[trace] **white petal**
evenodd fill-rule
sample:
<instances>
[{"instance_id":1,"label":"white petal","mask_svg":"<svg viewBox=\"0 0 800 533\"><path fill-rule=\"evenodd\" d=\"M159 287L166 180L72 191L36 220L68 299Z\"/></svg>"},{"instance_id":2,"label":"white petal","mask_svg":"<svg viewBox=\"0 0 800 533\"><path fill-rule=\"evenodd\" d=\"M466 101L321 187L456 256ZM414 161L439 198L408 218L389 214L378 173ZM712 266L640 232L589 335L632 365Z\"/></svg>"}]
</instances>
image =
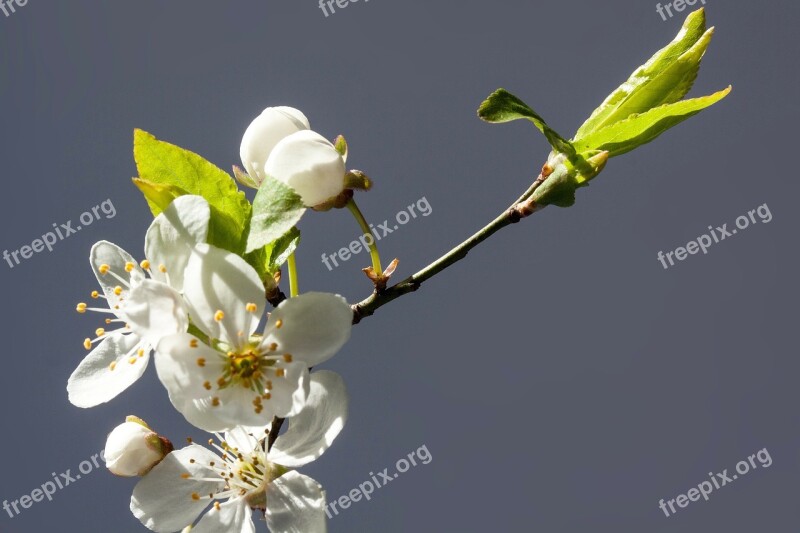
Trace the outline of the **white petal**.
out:
<instances>
[{"instance_id":1,"label":"white petal","mask_svg":"<svg viewBox=\"0 0 800 533\"><path fill-rule=\"evenodd\" d=\"M266 515L267 523L271 533L323 533L327 532L325 510L325 493L320 484L314 480L295 471L291 471L269 484L267 490L267 508Z\"/></svg>"},{"instance_id":2,"label":"white petal","mask_svg":"<svg viewBox=\"0 0 800 533\"><path fill-rule=\"evenodd\" d=\"M293 134L280 141L273 150L264 167L264 172L295 190L302 198L304 204L309 207L318 205L340 194L344 189L344 178L346 171L344 160L336 150L332 143L317 133L309 130L304 130Z\"/></svg>"},{"instance_id":3,"label":"white petal","mask_svg":"<svg viewBox=\"0 0 800 533\"><path fill-rule=\"evenodd\" d=\"M189 305L190 313L196 325L212 338L223 340L236 347L240 347L247 342L257 326L264 309L265 295L264 285L253 268L237 255L206 244L198 244L194 250L189 260L185 275L184 295ZM247 308L249 304L255 305L255 310L251 312Z\"/></svg>"},{"instance_id":4,"label":"white petal","mask_svg":"<svg viewBox=\"0 0 800 533\"><path fill-rule=\"evenodd\" d=\"M253 428L239 426L229 431L224 434L224 440L231 448L238 449L243 453L248 453L256 449L259 444L259 440L265 437L269 433L264 431L269 425L257 429Z\"/></svg>"},{"instance_id":5,"label":"white petal","mask_svg":"<svg viewBox=\"0 0 800 533\"><path fill-rule=\"evenodd\" d=\"M284 138L298 131L310 129L309 121L303 113L296 109L289 107L271 107L264 110L249 126L244 134L240 149L240 154L242 162L249 175L260 184L264 177L263 173L264 165L276 145Z\"/></svg>"},{"instance_id":6,"label":"white petal","mask_svg":"<svg viewBox=\"0 0 800 533\"><path fill-rule=\"evenodd\" d=\"M152 280L144 280L132 289L128 298L121 305L127 321L133 332L155 346L164 337L187 331L188 325L188 312L181 295L174 289L167 284Z\"/></svg>"},{"instance_id":7,"label":"white petal","mask_svg":"<svg viewBox=\"0 0 800 533\"><path fill-rule=\"evenodd\" d=\"M224 366L222 355L189 333L181 333L162 338L156 346L155 364L157 373L162 383L170 393L170 397L174 397L179 400L202 398L208 394L208 390L204 386L206 381L213 383L222 375Z\"/></svg>"},{"instance_id":8,"label":"white petal","mask_svg":"<svg viewBox=\"0 0 800 533\"><path fill-rule=\"evenodd\" d=\"M348 415L348 398L344 382L338 374L328 371L318 371L311 375L310 393L302 411L288 420L288 430L278 438L269 454L269 461L291 468L300 467L318 458L329 448L344 426Z\"/></svg>"},{"instance_id":9,"label":"white petal","mask_svg":"<svg viewBox=\"0 0 800 533\"><path fill-rule=\"evenodd\" d=\"M145 275L133 257L120 247L107 241L98 241L92 248L90 252L90 263L99 283L108 299L109 307L113 309L121 300L127 296L128 288L117 278L121 278L130 284L132 281L137 282L144 279ZM109 265L109 271L104 274L100 272L100 265ZM128 263L134 265L130 274L125 270ZM115 294L115 287L121 287L123 292L119 295Z\"/></svg>"},{"instance_id":10,"label":"white petal","mask_svg":"<svg viewBox=\"0 0 800 533\"><path fill-rule=\"evenodd\" d=\"M134 334L112 333L88 354L69 378L67 388L70 402L79 407L85 408L92 407L111 400L140 378L149 363L149 348ZM139 349L144 350L142 358L137 353ZM136 360L132 365L129 360Z\"/></svg>"},{"instance_id":11,"label":"white petal","mask_svg":"<svg viewBox=\"0 0 800 533\"><path fill-rule=\"evenodd\" d=\"M182 291L184 283L184 272L193 247L199 243L205 243L207 238L210 214L209 204L201 196L186 195L177 198L160 214L154 220L147 232L145 242L145 254L151 265L151 274L154 279L167 282L178 291ZM159 270L159 265L164 265L167 271L166 275Z\"/></svg>"},{"instance_id":12,"label":"white petal","mask_svg":"<svg viewBox=\"0 0 800 533\"><path fill-rule=\"evenodd\" d=\"M303 361L309 367L318 365L333 356L349 339L352 326L352 311L345 299L340 296L326 293L309 292L282 302L271 314L265 329L262 347L277 342L279 351L292 354L295 360Z\"/></svg>"},{"instance_id":13,"label":"white petal","mask_svg":"<svg viewBox=\"0 0 800 533\"><path fill-rule=\"evenodd\" d=\"M255 533L256 529L252 519L252 513L243 498L233 498L221 504L219 511L213 506L190 532L192 533Z\"/></svg>"},{"instance_id":14,"label":"white petal","mask_svg":"<svg viewBox=\"0 0 800 533\"><path fill-rule=\"evenodd\" d=\"M269 411L275 416L284 418L293 416L300 412L305 405L310 389L309 373L305 362L295 362L291 363L279 363L276 367L284 369L284 377L275 377L270 380L272 382L271 399L263 402L265 412Z\"/></svg>"},{"instance_id":15,"label":"white petal","mask_svg":"<svg viewBox=\"0 0 800 533\"><path fill-rule=\"evenodd\" d=\"M192 524L210 502L207 496L211 493L215 493L224 487L224 481L200 481L191 478L201 478L212 479L221 477L208 464L213 461L220 463L221 459L209 450L197 445L191 445L185 448L173 452L151 470L145 477L140 480L134 489L130 505L132 513L147 527L155 532L170 533L179 531L188 525ZM192 498L193 493L206 497L198 500ZM189 473L190 479L183 479L181 475Z\"/></svg>"}]
</instances>

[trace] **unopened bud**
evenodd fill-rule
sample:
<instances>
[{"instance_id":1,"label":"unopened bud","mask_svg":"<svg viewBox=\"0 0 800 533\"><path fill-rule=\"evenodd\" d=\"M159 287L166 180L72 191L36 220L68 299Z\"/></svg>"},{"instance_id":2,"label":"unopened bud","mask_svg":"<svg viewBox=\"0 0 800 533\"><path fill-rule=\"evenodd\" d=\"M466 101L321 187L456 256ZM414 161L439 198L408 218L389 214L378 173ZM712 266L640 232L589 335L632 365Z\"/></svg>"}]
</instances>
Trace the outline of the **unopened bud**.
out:
<instances>
[{"instance_id":1,"label":"unopened bud","mask_svg":"<svg viewBox=\"0 0 800 533\"><path fill-rule=\"evenodd\" d=\"M124 423L116 427L108 436L104 452L104 456L107 468L115 475L123 477L143 476L148 472L173 450L171 442L151 430L143 420L129 415Z\"/></svg>"}]
</instances>

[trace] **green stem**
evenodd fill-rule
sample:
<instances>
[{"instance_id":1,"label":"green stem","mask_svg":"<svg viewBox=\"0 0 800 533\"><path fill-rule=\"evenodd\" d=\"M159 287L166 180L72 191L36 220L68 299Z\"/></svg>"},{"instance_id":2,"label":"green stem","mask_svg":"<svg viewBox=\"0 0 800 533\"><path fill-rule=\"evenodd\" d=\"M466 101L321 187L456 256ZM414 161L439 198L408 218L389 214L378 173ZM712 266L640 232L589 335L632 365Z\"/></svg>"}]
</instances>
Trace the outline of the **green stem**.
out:
<instances>
[{"instance_id":1,"label":"green stem","mask_svg":"<svg viewBox=\"0 0 800 533\"><path fill-rule=\"evenodd\" d=\"M404 295L415 291L426 281L467 256L470 251L504 227L515 223L539 210L543 207L536 204L530 199L534 192L544 181L545 177L540 175L526 192L507 209L487 225L467 239L418 272L392 286L381 291L376 291L371 295L360 302L352 306L354 315L353 322L357 323L364 318L373 315L376 310L386 304Z\"/></svg>"},{"instance_id":2,"label":"green stem","mask_svg":"<svg viewBox=\"0 0 800 533\"><path fill-rule=\"evenodd\" d=\"M296 261L295 253L291 253L287 261L288 265L289 280L290 290L290 297L295 297L299 295L299 289L297 268Z\"/></svg>"},{"instance_id":3,"label":"green stem","mask_svg":"<svg viewBox=\"0 0 800 533\"><path fill-rule=\"evenodd\" d=\"M369 224L360 210L355 201L351 198L347 203L347 207L353 215L358 223L364 235L365 236L369 235L370 237L368 246L372 262L372 266L375 274L378 276L382 276L383 272L380 256L377 246L376 240L372 234Z\"/></svg>"}]
</instances>

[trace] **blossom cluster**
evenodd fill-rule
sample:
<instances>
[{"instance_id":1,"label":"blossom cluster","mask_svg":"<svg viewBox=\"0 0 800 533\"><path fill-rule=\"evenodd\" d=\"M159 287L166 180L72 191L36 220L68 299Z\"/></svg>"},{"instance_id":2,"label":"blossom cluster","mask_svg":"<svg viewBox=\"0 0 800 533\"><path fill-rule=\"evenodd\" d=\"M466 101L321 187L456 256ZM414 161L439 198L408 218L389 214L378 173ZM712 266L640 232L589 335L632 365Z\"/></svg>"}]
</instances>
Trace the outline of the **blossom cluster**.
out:
<instances>
[{"instance_id":1,"label":"blossom cluster","mask_svg":"<svg viewBox=\"0 0 800 533\"><path fill-rule=\"evenodd\" d=\"M83 342L89 352L70 377L67 388L71 403L86 409L112 400L144 375L150 359L173 407L192 425L209 433L208 447L193 443L177 451L169 440L152 430L142 419L132 416L110 433L104 450L109 471L122 477L142 476L131 497L131 512L152 531L255 532L251 510L261 510L272 532L325 532L325 494L319 483L295 470L320 456L332 443L347 419L347 395L342 378L330 371L309 371L335 355L349 339L354 314L345 299L335 294L295 291L267 313L268 293L276 276L260 273L242 254L211 244L215 206L198 194L177 194L155 218L144 236L144 258L139 260L112 242L100 241L91 248L90 263L100 287L90 294L97 305L78 303L78 313L95 312L103 317L99 328ZM283 107L266 109L244 133L240 156L247 172L238 171L237 178L258 188L267 176L292 189L307 207L321 206L346 191L345 159L335 145L310 129L307 118L297 109ZM288 419L284 433L277 435L284 419Z\"/></svg>"}]
</instances>

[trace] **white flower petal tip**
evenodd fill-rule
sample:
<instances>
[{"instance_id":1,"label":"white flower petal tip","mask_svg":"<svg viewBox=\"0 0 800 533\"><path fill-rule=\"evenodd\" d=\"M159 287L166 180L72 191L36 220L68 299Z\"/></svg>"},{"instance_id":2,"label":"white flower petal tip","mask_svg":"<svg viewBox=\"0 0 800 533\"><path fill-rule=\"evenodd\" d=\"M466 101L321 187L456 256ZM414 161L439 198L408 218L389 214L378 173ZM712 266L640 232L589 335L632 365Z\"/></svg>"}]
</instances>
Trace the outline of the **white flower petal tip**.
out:
<instances>
[{"instance_id":1,"label":"white flower petal tip","mask_svg":"<svg viewBox=\"0 0 800 533\"><path fill-rule=\"evenodd\" d=\"M298 193L307 207L313 207L325 203L344 191L346 169L344 160L332 143L317 133L310 130L304 130L290 135L279 142L272 151L264 166L264 173L284 183Z\"/></svg>"},{"instance_id":2,"label":"white flower petal tip","mask_svg":"<svg viewBox=\"0 0 800 533\"><path fill-rule=\"evenodd\" d=\"M264 177L263 170L266 162L276 145L282 140L292 134L310 128L309 122L306 116L296 108L282 106L267 108L257 117L253 120L244 133L240 149L241 160L247 172L257 185L263 181Z\"/></svg>"},{"instance_id":3,"label":"white flower petal tip","mask_svg":"<svg viewBox=\"0 0 800 533\"><path fill-rule=\"evenodd\" d=\"M145 242L145 255L153 267L150 272L153 279L167 283L180 292L183 290L185 268L194 246L199 243L206 243L210 217L210 206L204 198L194 195L185 195L177 198L161 213L156 217L147 232Z\"/></svg>"}]
</instances>

